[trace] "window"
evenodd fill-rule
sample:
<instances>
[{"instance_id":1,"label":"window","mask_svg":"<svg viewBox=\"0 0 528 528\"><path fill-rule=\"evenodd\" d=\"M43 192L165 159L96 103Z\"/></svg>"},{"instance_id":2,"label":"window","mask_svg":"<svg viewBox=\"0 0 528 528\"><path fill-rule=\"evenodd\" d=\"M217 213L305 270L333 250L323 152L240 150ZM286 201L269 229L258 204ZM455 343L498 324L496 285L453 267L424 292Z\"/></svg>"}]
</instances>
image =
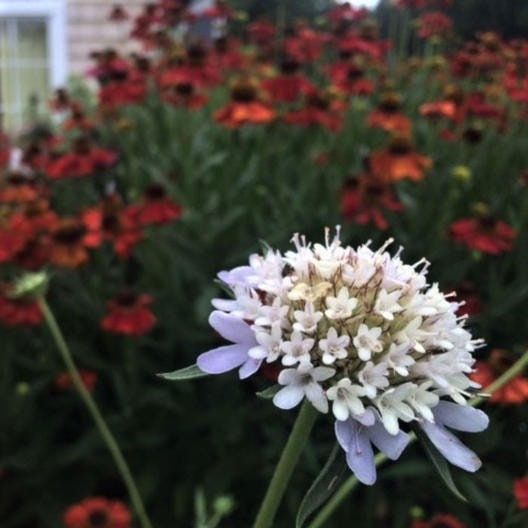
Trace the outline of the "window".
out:
<instances>
[{"instance_id":1,"label":"window","mask_svg":"<svg viewBox=\"0 0 528 528\"><path fill-rule=\"evenodd\" d=\"M65 4L64 0L0 0L0 129L15 131L21 127L30 111L37 111L43 108L50 94L51 88L63 85L66 79L66 53Z\"/></svg>"}]
</instances>

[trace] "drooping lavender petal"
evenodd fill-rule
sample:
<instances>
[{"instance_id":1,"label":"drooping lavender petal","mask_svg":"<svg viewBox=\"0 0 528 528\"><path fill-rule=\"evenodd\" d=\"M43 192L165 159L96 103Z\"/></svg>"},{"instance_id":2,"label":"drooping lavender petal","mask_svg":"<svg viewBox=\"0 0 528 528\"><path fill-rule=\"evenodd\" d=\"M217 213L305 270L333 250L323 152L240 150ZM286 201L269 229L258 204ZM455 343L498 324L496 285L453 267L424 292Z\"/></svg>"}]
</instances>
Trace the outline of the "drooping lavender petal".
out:
<instances>
[{"instance_id":1,"label":"drooping lavender petal","mask_svg":"<svg viewBox=\"0 0 528 528\"><path fill-rule=\"evenodd\" d=\"M197 366L204 372L210 374L220 374L234 369L244 364L248 360L247 352L248 348L246 345L234 344L220 347L201 354L197 359Z\"/></svg>"},{"instance_id":2,"label":"drooping lavender petal","mask_svg":"<svg viewBox=\"0 0 528 528\"><path fill-rule=\"evenodd\" d=\"M437 406L433 408L433 413L436 422L445 426L459 431L475 433L485 430L489 424L489 417L482 411L469 406L466 406L446 401L440 401Z\"/></svg>"},{"instance_id":3,"label":"drooping lavender petal","mask_svg":"<svg viewBox=\"0 0 528 528\"><path fill-rule=\"evenodd\" d=\"M241 380L249 377L259 370L263 360L261 359L248 358L239 370L239 377Z\"/></svg>"},{"instance_id":4,"label":"drooping lavender petal","mask_svg":"<svg viewBox=\"0 0 528 528\"><path fill-rule=\"evenodd\" d=\"M351 416L362 425L368 427L372 426L376 422L376 418L372 408L367 408L364 413L360 415L354 414Z\"/></svg>"},{"instance_id":5,"label":"drooping lavender petal","mask_svg":"<svg viewBox=\"0 0 528 528\"><path fill-rule=\"evenodd\" d=\"M252 346L257 344L254 333L251 329L249 325L242 320L231 315L218 311L213 311L209 318L209 324L224 338L234 343L247 344Z\"/></svg>"},{"instance_id":6,"label":"drooping lavender petal","mask_svg":"<svg viewBox=\"0 0 528 528\"><path fill-rule=\"evenodd\" d=\"M466 446L455 436L442 426L423 421L420 426L437 449L450 463L469 472L475 472L481 467L482 463L475 453Z\"/></svg>"},{"instance_id":7,"label":"drooping lavender petal","mask_svg":"<svg viewBox=\"0 0 528 528\"><path fill-rule=\"evenodd\" d=\"M368 434L365 428L353 420L351 429L352 438L346 453L346 459L348 465L360 482L366 485L373 485L376 480L376 468L374 460L374 455Z\"/></svg>"},{"instance_id":8,"label":"drooping lavender petal","mask_svg":"<svg viewBox=\"0 0 528 528\"><path fill-rule=\"evenodd\" d=\"M230 312L236 309L239 305L236 300L215 298L216 299L212 299L211 303L213 307L219 310L226 312Z\"/></svg>"},{"instance_id":9,"label":"drooping lavender petal","mask_svg":"<svg viewBox=\"0 0 528 528\"><path fill-rule=\"evenodd\" d=\"M372 443L389 458L396 461L401 455L407 446L410 440L410 438L408 434L400 430L395 436L388 433L382 423L378 421L377 423L372 426L367 428L366 430Z\"/></svg>"},{"instance_id":10,"label":"drooping lavender petal","mask_svg":"<svg viewBox=\"0 0 528 528\"><path fill-rule=\"evenodd\" d=\"M253 274L254 274L254 270L249 266L240 266L228 271L220 271L217 275L220 280L226 284L231 287L238 286L247 286L247 278Z\"/></svg>"}]
</instances>

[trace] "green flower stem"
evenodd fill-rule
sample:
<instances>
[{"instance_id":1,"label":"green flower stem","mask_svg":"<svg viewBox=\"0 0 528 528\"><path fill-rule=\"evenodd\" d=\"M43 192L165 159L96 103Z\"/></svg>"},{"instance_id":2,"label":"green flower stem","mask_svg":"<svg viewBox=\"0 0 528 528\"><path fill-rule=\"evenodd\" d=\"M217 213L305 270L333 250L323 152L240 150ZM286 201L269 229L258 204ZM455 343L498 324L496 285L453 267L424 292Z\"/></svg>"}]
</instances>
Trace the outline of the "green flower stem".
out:
<instances>
[{"instance_id":1,"label":"green flower stem","mask_svg":"<svg viewBox=\"0 0 528 528\"><path fill-rule=\"evenodd\" d=\"M107 425L90 393L86 388L80 376L68 346L53 314L48 304L43 296L39 296L37 300L40 307L49 330L66 366L68 372L76 389L94 421L97 428L101 436L112 456L126 486L129 493L131 502L136 512L141 528L153 528L146 511L139 492L127 463L116 440Z\"/></svg>"},{"instance_id":2,"label":"green flower stem","mask_svg":"<svg viewBox=\"0 0 528 528\"><path fill-rule=\"evenodd\" d=\"M359 484L355 476L350 476L345 482L319 512L312 522L308 526L308 528L321 528L326 523L333 513L344 500L355 488ZM512 379L523 371L528 365L528 349L520 359L491 384L483 390L487 395L491 395L503 387ZM375 458L375 462L376 466L380 466L388 460L386 456L380 453ZM485 401L486 397L480 396L471 401L469 405L476 407ZM412 433L410 442L415 442L416 436Z\"/></svg>"},{"instance_id":3,"label":"green flower stem","mask_svg":"<svg viewBox=\"0 0 528 528\"><path fill-rule=\"evenodd\" d=\"M271 480L257 516L254 524L254 528L269 528L273 526L274 519L291 476L311 432L317 416L317 412L313 406L306 400L302 406Z\"/></svg>"}]
</instances>

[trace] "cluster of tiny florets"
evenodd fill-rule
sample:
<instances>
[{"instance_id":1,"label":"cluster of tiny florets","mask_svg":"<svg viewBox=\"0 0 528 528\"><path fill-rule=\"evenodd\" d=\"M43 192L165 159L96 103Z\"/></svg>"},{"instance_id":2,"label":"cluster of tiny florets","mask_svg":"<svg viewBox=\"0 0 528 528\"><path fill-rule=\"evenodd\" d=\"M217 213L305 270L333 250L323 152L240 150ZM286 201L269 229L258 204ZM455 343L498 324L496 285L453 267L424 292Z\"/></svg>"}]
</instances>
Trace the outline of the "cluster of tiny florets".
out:
<instances>
[{"instance_id":1,"label":"cluster of tiny florets","mask_svg":"<svg viewBox=\"0 0 528 528\"><path fill-rule=\"evenodd\" d=\"M308 244L303 236L295 235L292 240L296 249L283 254L269 249L264 255L251 255L249 265L220 274L233 291L234 300L215 300L215 306L247 322L255 334L256 345L249 350L248 357L269 363L278 362L282 367L277 381L283 386L274 397L274 403L281 408L293 408L306 396L320 412L327 412L330 402L335 417L339 420L362 416L369 406L376 409L387 431L395 435L399 429L399 421L433 420L432 409L443 395L463 405L470 390L476 386L468 377L474 363L473 352L479 344L464 327L464 318L456 315L459 304L440 292L437 284L428 285L426 279L428 263L424 260L408 266L401 261L399 251L392 257L386 250L388 243L375 252L366 244L356 249L341 246L339 231L331 241L327 230L325 244Z\"/></svg>"}]
</instances>

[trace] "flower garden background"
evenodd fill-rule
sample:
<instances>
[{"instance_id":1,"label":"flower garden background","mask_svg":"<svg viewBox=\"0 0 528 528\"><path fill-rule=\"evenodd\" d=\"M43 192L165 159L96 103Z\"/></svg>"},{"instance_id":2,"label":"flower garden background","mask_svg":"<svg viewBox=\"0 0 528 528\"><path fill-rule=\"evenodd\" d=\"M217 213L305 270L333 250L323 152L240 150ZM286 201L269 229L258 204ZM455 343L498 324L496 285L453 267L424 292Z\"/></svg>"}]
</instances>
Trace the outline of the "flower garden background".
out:
<instances>
[{"instance_id":1,"label":"flower garden background","mask_svg":"<svg viewBox=\"0 0 528 528\"><path fill-rule=\"evenodd\" d=\"M252 379L237 384L228 376L175 385L155 375L195 363L197 354L222 342L207 323L211 299L221 292L216 273L242 264L262 244L286 250L295 231L321 241L324 226L342 225L342 240L354 246L370 240L376 248L392 237L410 263L424 256L431 262L430 277L447 291L453 290L472 331L486 341L471 377L485 388L522 356L528 344L527 307L528 299L528 41L482 31L464 41L446 12L448 1L400 0L381 27L369 12L345 5L332 7L315 20L250 19L221 1L202 18L218 33L205 40L192 31L182 42L177 27L199 25L181 2L165 0L150 4L136 21L131 37L142 42L144 53L125 58L108 49L93 53L97 94L82 87L57 91L49 107L49 118L30 125L20 137L0 136L0 294L1 352L0 518L2 527L128 528L136 523L122 481L80 401L43 322L43 311L30 296L20 296L20 279L25 273L45 270L50 278L48 301L81 371L84 384L101 408L132 469L155 527L249 527L293 418L253 395L277 379L278 371L265 364ZM442 485L416 445L410 447L398 463L380 470L376 488L358 487L324 526L491 528L528 526L528 377L522 371L483 404L492 421L486 433L464 439L485 463L475 476L453 471L454 479L468 501L461 501ZM274 526L290 528L302 497L321 468L334 440L325 428L316 428ZM116 7L108 14L119 24L127 10Z\"/></svg>"}]
</instances>

